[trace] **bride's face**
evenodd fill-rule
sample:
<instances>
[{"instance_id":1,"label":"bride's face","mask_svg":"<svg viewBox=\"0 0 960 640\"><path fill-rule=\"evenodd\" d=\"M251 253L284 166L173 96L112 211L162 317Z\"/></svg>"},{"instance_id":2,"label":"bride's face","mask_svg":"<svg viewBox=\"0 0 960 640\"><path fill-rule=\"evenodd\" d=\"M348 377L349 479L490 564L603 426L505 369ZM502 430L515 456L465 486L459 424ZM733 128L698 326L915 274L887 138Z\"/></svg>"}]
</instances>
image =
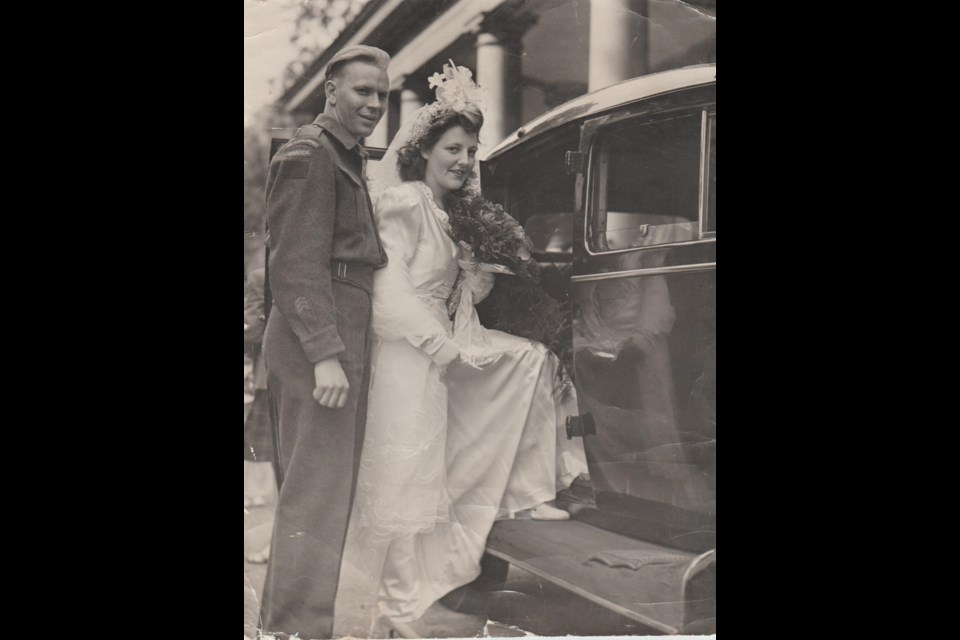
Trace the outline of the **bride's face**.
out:
<instances>
[{"instance_id":1,"label":"bride's face","mask_svg":"<svg viewBox=\"0 0 960 640\"><path fill-rule=\"evenodd\" d=\"M431 189L438 200L442 199L446 194L463 186L473 169L476 162L476 155L478 147L478 139L477 134L467 133L465 129L458 125L446 131L431 149L420 152L426 160L426 167L424 181Z\"/></svg>"}]
</instances>

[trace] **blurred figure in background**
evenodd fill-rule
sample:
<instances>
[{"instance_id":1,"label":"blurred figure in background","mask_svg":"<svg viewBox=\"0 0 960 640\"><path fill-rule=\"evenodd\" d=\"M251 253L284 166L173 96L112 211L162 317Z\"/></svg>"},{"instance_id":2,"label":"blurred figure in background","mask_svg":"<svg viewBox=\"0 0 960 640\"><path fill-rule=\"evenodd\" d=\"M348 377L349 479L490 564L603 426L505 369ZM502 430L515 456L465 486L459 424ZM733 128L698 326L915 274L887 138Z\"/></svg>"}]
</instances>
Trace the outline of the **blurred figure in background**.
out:
<instances>
[{"instance_id":1,"label":"blurred figure in background","mask_svg":"<svg viewBox=\"0 0 960 640\"><path fill-rule=\"evenodd\" d=\"M261 342L265 325L264 300L264 287L265 273L262 267L248 273L244 294L244 354L251 359L253 364L253 401L248 403L245 394L244 447L244 507L259 506L275 501L276 493L275 475L272 463L273 456L272 429L269 414L269 402L266 386L266 372L261 356ZM265 547L246 557L250 562L265 562L269 558L269 540Z\"/></svg>"}]
</instances>

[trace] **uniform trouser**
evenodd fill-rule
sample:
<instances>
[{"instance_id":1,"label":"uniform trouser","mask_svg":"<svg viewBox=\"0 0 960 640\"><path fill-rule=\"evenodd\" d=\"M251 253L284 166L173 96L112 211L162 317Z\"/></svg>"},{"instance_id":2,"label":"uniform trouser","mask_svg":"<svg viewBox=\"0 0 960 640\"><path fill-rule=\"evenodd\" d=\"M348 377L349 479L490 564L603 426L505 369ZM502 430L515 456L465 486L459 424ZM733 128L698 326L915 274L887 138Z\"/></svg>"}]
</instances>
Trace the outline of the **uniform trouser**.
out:
<instances>
[{"instance_id":1,"label":"uniform trouser","mask_svg":"<svg viewBox=\"0 0 960 640\"><path fill-rule=\"evenodd\" d=\"M362 289L334 279L333 290L339 336L347 348L339 357L350 386L346 407L338 410L323 407L311 396L315 387L313 364L306 359L296 335L275 306L265 329L263 350L276 421L274 462L280 479L277 511L261 609L263 631L280 634L299 634L300 639L331 638L334 607L342 553L352 503L364 432L369 377L370 335L370 295Z\"/></svg>"}]
</instances>

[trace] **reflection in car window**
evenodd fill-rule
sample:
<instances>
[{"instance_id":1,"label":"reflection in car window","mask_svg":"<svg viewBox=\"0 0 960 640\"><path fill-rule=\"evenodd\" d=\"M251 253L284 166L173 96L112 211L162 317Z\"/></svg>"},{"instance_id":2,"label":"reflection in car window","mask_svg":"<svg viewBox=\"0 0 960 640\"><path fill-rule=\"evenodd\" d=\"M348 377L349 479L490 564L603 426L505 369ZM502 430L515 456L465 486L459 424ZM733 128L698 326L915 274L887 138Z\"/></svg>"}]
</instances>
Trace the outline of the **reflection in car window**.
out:
<instances>
[{"instance_id":1,"label":"reflection in car window","mask_svg":"<svg viewBox=\"0 0 960 640\"><path fill-rule=\"evenodd\" d=\"M699 110L654 121L634 119L610 126L601 133L591 155L591 168L593 184L591 248L596 251L610 251L699 239L700 181L702 116Z\"/></svg>"},{"instance_id":2,"label":"reflection in car window","mask_svg":"<svg viewBox=\"0 0 960 640\"><path fill-rule=\"evenodd\" d=\"M572 255L572 223L575 200L575 175L567 174L564 168L565 151L578 148L578 130L572 127L555 135L549 143L535 145L509 165L497 169L507 176L505 209L522 223L536 250L540 254Z\"/></svg>"},{"instance_id":3,"label":"reflection in car window","mask_svg":"<svg viewBox=\"0 0 960 640\"><path fill-rule=\"evenodd\" d=\"M548 254L572 254L573 239L572 234L573 217L572 213L546 213L544 214L536 214L528 218L524 224L525 232L533 244L537 252Z\"/></svg>"}]
</instances>

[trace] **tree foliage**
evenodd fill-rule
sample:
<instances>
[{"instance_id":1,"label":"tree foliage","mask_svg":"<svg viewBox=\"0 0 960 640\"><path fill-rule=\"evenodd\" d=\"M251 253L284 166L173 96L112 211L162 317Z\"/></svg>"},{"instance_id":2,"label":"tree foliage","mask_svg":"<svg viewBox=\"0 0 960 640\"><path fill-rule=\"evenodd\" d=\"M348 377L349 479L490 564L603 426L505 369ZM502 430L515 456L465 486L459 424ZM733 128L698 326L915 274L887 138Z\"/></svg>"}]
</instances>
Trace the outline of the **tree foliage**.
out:
<instances>
[{"instance_id":1,"label":"tree foliage","mask_svg":"<svg viewBox=\"0 0 960 640\"><path fill-rule=\"evenodd\" d=\"M296 19L296 28L290 40L299 47L298 55L285 69L282 80L283 90L287 89L301 77L311 65L360 12L369 0L307 0L301 4L299 13Z\"/></svg>"},{"instance_id":2,"label":"tree foliage","mask_svg":"<svg viewBox=\"0 0 960 640\"><path fill-rule=\"evenodd\" d=\"M256 113L244 128L244 272L262 263L265 212L264 190L267 172L271 139L275 137L289 138L298 123L277 105L268 105ZM277 95L281 94L297 80L360 12L368 0L306 0L299 3L296 25L291 41L299 50L296 58L288 64L278 81L282 86Z\"/></svg>"}]
</instances>

